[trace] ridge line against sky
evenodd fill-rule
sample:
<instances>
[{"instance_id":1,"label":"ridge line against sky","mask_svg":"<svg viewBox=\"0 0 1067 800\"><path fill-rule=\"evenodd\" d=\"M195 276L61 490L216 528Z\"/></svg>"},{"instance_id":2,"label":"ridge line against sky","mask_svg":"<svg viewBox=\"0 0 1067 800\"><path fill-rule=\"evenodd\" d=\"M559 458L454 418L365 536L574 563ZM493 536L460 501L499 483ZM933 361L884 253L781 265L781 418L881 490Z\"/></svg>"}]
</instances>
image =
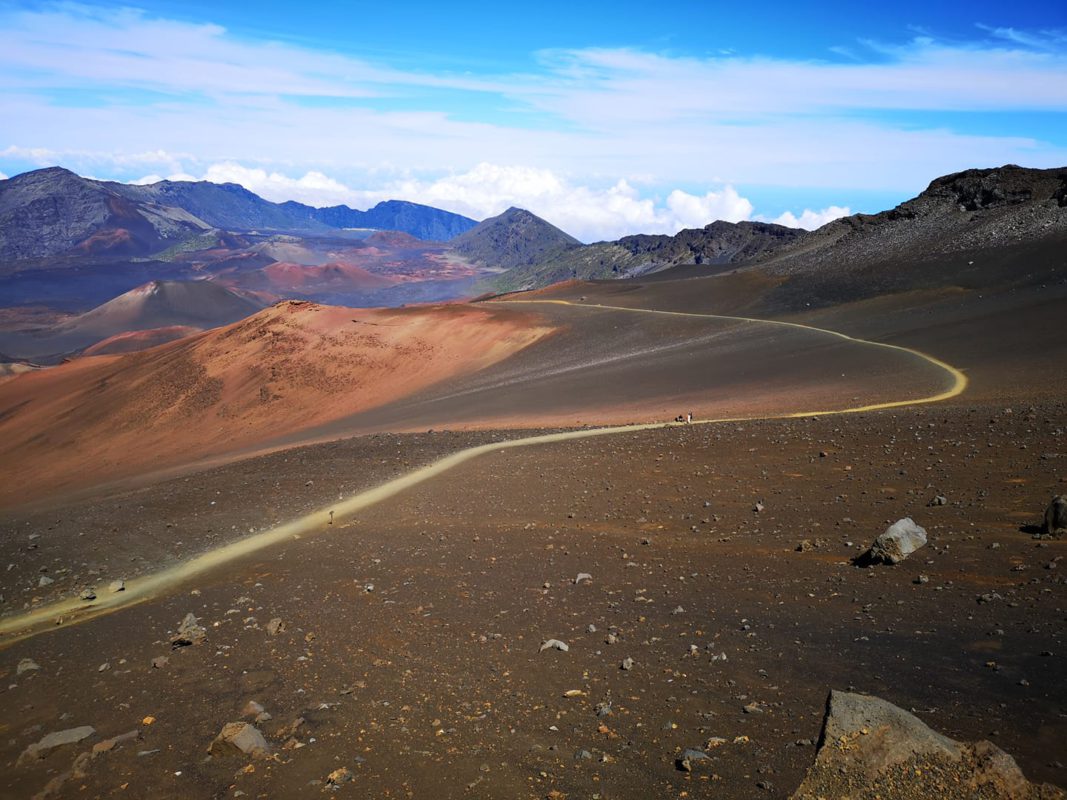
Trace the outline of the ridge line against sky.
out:
<instances>
[{"instance_id":1,"label":"ridge line against sky","mask_svg":"<svg viewBox=\"0 0 1067 800\"><path fill-rule=\"evenodd\" d=\"M941 173L1011 163L1044 168L1067 164L1067 12L1061 3L896 3L891 10L830 2L815 11L772 1L751 16L715 3L576 5L547 0L535 11L490 4L399 3L388 9L311 2L296 16L283 4L149 2L133 8L66 3L0 3L0 176L57 163L92 177L141 182L167 177L237 182L269 199L367 207L385 198L406 199L484 219L513 205L527 208L585 241L702 226L713 220L767 219L810 228L852 211L880 211L914 195Z\"/></svg>"}]
</instances>

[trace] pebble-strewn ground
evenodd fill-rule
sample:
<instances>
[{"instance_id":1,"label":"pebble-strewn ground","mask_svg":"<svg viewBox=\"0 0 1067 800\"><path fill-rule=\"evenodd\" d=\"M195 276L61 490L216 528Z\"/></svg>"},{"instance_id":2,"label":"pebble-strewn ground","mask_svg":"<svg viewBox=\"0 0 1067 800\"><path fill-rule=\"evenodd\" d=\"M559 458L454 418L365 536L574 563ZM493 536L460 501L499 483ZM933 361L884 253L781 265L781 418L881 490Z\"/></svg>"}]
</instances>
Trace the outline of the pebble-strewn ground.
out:
<instances>
[{"instance_id":1,"label":"pebble-strewn ground","mask_svg":"<svg viewBox=\"0 0 1067 800\"><path fill-rule=\"evenodd\" d=\"M1016 757L1029 778L1067 784L1067 694L1067 541L1035 539L1030 528L1067 481L1067 405L932 407L843 417L673 429L513 450L469 463L332 528L227 567L167 596L80 625L37 636L0 651L0 796L31 797L99 742L136 730L137 736L80 761L80 773L56 788L58 797L318 797L333 773L339 796L516 798L787 797L812 760L830 687L880 695L957 740L990 739ZM140 546L147 511L166 521L168 504L205 509L215 500L212 530L259 527L287 507L295 513L457 446L455 434L424 435L326 446L257 459L104 503L55 510L54 532L40 513L10 522L14 529L41 530L40 549L5 553L20 588L51 536L68 527L111 525L109 545L132 555ZM890 523L907 515L927 529L930 543L900 566L860 569L849 561ZM223 725L259 715L250 700L266 709L256 724L272 749L269 758L207 753ZM20 753L48 733L90 725L95 735L16 766ZM172 535L158 530L146 557L178 554L168 535L199 546L212 542L188 515ZM171 637L188 612L207 630L205 642L172 650ZM688 747L710 755L686 773L675 762ZM381 458L349 458L343 448L380 448ZM8 607L25 601L4 579ZM567 643L568 651L538 649L549 638ZM23 658L41 667L16 674ZM83 569L72 547L71 568Z\"/></svg>"}]
</instances>

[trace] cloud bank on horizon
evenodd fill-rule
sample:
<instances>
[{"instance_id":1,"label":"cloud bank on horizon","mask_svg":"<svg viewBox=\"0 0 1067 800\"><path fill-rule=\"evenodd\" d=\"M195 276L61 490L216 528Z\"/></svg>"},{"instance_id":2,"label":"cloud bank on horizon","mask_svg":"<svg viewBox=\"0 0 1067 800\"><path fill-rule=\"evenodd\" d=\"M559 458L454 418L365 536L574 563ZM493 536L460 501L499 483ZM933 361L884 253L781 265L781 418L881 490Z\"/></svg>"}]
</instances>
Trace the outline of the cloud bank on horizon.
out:
<instances>
[{"instance_id":1,"label":"cloud bank on horizon","mask_svg":"<svg viewBox=\"0 0 1067 800\"><path fill-rule=\"evenodd\" d=\"M7 174L58 163L94 177L143 182L163 177L237 182L269 199L365 207L388 197L427 203L481 219L514 205L525 207L585 241L702 226L714 220L766 219L811 229L857 208L874 211L910 196L938 175L970 167L1017 163L1040 167L1067 165L1067 26L1024 29L975 24L970 40L915 34L893 45L858 39L810 55L683 52L598 44L538 49L523 65L455 63L442 67L376 53L374 58L327 43L241 33L210 21L174 19L135 9L61 4L0 9L0 87L5 125L0 135L0 166Z\"/></svg>"}]
</instances>

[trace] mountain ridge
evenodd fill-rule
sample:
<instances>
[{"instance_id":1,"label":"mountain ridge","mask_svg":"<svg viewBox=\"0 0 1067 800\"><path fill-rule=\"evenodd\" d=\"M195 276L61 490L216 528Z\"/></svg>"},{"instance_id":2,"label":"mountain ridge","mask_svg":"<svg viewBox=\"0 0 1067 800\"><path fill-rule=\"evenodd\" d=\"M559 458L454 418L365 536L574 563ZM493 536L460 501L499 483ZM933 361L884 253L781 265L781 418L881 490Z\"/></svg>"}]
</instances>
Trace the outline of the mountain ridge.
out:
<instances>
[{"instance_id":1,"label":"mountain ridge","mask_svg":"<svg viewBox=\"0 0 1067 800\"><path fill-rule=\"evenodd\" d=\"M396 230L424 240L446 240L476 226L476 221L454 213L407 201L384 201L365 212L343 206L317 208L296 202L274 203L235 183L166 181L142 185L87 179L62 167L49 167L0 180L0 263L66 256L148 256L214 229L237 232L266 231L318 234L329 234L345 228Z\"/></svg>"},{"instance_id":2,"label":"mountain ridge","mask_svg":"<svg viewBox=\"0 0 1067 800\"><path fill-rule=\"evenodd\" d=\"M736 265L737 269L759 268L770 274L813 273L840 263L854 264L856 270L893 259L1002 246L1067 232L1067 168L1035 169L1008 164L1000 167L972 169L937 177L921 193L894 208L874 214L856 214L832 221L811 232L753 220L731 223L719 220L699 229L686 229L672 236L640 234L551 253L541 261L518 266L490 281L487 289L504 292L537 289L564 280L588 280L638 277L679 267Z\"/></svg>"}]
</instances>

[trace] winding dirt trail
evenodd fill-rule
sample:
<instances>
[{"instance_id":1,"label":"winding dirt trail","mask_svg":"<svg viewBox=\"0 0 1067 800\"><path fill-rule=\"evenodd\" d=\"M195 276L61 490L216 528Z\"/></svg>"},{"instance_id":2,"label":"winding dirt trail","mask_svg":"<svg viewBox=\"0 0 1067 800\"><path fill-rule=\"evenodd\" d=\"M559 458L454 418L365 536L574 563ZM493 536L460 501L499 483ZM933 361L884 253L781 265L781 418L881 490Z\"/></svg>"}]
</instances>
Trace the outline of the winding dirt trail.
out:
<instances>
[{"instance_id":1,"label":"winding dirt trail","mask_svg":"<svg viewBox=\"0 0 1067 800\"><path fill-rule=\"evenodd\" d=\"M537 435L467 448L373 488L265 531L206 552L181 564L129 581L124 591L100 596L93 601L70 598L47 604L30 612L0 619L0 649L47 631L82 623L129 606L145 602L203 573L286 540L308 533L326 531L331 520L339 521L487 453L557 442L672 427L687 424L672 421L621 425ZM578 303L561 300L508 300L508 304L554 304L631 313L715 319L806 330L860 345L902 352L941 370L950 381L948 388L933 395L835 409L805 410L755 417L747 416L692 420L692 424L703 425L850 414L942 402L961 395L967 389L968 379L960 370L941 360L915 349L852 337L838 332L797 323L732 316Z\"/></svg>"}]
</instances>

